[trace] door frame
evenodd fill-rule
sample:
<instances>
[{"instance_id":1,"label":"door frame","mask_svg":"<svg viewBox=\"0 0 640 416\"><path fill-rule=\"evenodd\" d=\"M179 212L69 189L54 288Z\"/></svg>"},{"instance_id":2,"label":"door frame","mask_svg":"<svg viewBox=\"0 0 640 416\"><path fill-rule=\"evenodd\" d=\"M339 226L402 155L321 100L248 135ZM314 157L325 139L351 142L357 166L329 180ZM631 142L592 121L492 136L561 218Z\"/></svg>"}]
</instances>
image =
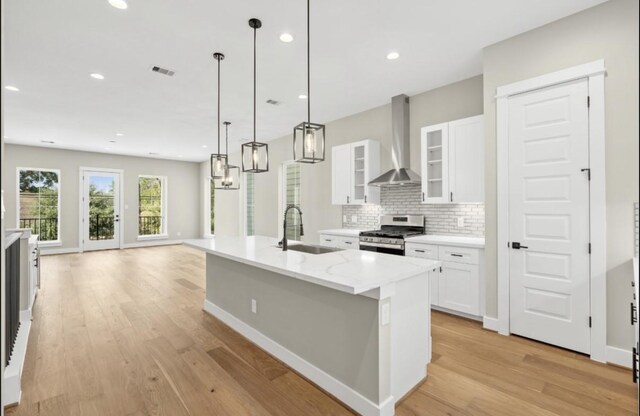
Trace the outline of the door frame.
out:
<instances>
[{"instance_id":1,"label":"door frame","mask_svg":"<svg viewBox=\"0 0 640 416\"><path fill-rule=\"evenodd\" d=\"M508 244L509 240L509 178L508 101L511 96L581 79L587 78L590 99L589 116L589 166L591 170L590 191L590 238L591 246L590 269L590 307L592 320L591 335L591 360L606 362L607 311L606 300L606 213L605 173L605 107L604 80L606 73L604 59L584 64L525 80L498 87L496 97L497 169L497 280L498 302L497 306L498 332L503 335L510 335L510 265Z\"/></svg>"},{"instance_id":2,"label":"door frame","mask_svg":"<svg viewBox=\"0 0 640 416\"><path fill-rule=\"evenodd\" d=\"M115 173L119 174L119 189L120 193L119 198L119 217L118 226L119 230L118 249L124 249L124 198L124 169L118 169L102 168L82 167L79 167L79 176L78 213L78 221L79 229L78 233L79 239L79 252L84 252L84 228L83 224L84 212L84 203L83 199L84 195L84 181L83 177L85 172L91 171L109 173Z\"/></svg>"}]
</instances>

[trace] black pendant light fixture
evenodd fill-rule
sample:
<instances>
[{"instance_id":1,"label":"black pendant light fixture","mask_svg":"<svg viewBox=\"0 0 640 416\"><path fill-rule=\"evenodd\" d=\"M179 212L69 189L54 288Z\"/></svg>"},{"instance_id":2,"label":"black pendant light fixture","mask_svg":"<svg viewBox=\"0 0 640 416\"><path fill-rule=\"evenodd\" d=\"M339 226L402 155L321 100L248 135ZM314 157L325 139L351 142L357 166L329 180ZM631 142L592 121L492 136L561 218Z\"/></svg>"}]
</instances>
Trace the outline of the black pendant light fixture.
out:
<instances>
[{"instance_id":1,"label":"black pendant light fixture","mask_svg":"<svg viewBox=\"0 0 640 416\"><path fill-rule=\"evenodd\" d=\"M213 58L217 60L217 67L218 71L217 76L217 144L217 153L213 153L210 158L211 162L211 177L215 179L220 178L224 175L224 168L227 164L228 158L227 154L221 153L220 146L220 95L221 97L220 88L220 63L226 57L221 53L217 52L213 54Z\"/></svg>"},{"instance_id":2,"label":"black pendant light fixture","mask_svg":"<svg viewBox=\"0 0 640 416\"><path fill-rule=\"evenodd\" d=\"M241 148L242 160L242 172L262 173L269 171L268 146L266 143L261 143L256 141L256 36L257 30L263 25L259 19L253 18L248 22L254 33L253 68L253 141L242 144Z\"/></svg>"},{"instance_id":3,"label":"black pendant light fixture","mask_svg":"<svg viewBox=\"0 0 640 416\"><path fill-rule=\"evenodd\" d=\"M295 162L310 163L316 163L324 161L325 157L325 127L324 125L311 122L311 112L310 108L311 104L310 83L310 0L307 0L307 120L294 127L293 134L293 157Z\"/></svg>"},{"instance_id":4,"label":"black pendant light fixture","mask_svg":"<svg viewBox=\"0 0 640 416\"><path fill-rule=\"evenodd\" d=\"M227 121L223 123L225 126L225 153L224 155L227 162L224 166L223 171L223 175L219 178L214 178L214 188L221 190L236 190L240 189L240 167L228 164L228 128L231 123Z\"/></svg>"}]
</instances>

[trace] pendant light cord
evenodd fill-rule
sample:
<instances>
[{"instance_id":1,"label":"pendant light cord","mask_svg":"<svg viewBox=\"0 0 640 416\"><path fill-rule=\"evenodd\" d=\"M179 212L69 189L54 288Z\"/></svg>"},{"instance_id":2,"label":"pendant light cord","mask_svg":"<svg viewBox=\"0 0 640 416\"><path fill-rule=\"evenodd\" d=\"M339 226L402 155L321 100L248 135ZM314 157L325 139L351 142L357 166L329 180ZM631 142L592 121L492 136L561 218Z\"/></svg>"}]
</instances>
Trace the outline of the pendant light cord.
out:
<instances>
[{"instance_id":1,"label":"pendant light cord","mask_svg":"<svg viewBox=\"0 0 640 416\"><path fill-rule=\"evenodd\" d=\"M217 123L218 149L218 156L220 153L220 95L221 97L220 88L220 59L217 59L218 65L218 77L217 81L218 85L217 110Z\"/></svg>"},{"instance_id":2,"label":"pendant light cord","mask_svg":"<svg viewBox=\"0 0 640 416\"><path fill-rule=\"evenodd\" d=\"M253 65L254 74L253 85L254 89L253 94L253 141L256 142L256 39L257 29L258 28L254 27L254 47L253 56L254 60Z\"/></svg>"},{"instance_id":3,"label":"pendant light cord","mask_svg":"<svg viewBox=\"0 0 640 416\"><path fill-rule=\"evenodd\" d=\"M307 92L308 114L308 123L310 123L310 104L311 100L310 95L310 0L307 0L307 71Z\"/></svg>"}]
</instances>

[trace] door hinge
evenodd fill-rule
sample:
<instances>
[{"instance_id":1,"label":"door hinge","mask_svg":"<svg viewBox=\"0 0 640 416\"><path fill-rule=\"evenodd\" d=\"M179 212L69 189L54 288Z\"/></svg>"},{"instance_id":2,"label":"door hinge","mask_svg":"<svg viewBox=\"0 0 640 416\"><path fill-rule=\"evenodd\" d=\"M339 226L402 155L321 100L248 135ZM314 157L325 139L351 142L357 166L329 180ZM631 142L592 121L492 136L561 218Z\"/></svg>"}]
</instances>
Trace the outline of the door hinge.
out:
<instances>
[{"instance_id":1,"label":"door hinge","mask_svg":"<svg viewBox=\"0 0 640 416\"><path fill-rule=\"evenodd\" d=\"M592 318L593 317L589 316L589 323L588 321L589 325L589 328L593 327L592 326Z\"/></svg>"},{"instance_id":2,"label":"door hinge","mask_svg":"<svg viewBox=\"0 0 640 416\"><path fill-rule=\"evenodd\" d=\"M587 106L589 109L590 105L590 96L587 96Z\"/></svg>"},{"instance_id":3,"label":"door hinge","mask_svg":"<svg viewBox=\"0 0 640 416\"><path fill-rule=\"evenodd\" d=\"M511 244L510 246L510 242L507 242L507 247L510 248Z\"/></svg>"},{"instance_id":4,"label":"door hinge","mask_svg":"<svg viewBox=\"0 0 640 416\"><path fill-rule=\"evenodd\" d=\"M590 182L591 178L591 172L590 168L584 168L580 170L582 171L580 172L585 172L586 170L587 174L587 177Z\"/></svg>"}]
</instances>

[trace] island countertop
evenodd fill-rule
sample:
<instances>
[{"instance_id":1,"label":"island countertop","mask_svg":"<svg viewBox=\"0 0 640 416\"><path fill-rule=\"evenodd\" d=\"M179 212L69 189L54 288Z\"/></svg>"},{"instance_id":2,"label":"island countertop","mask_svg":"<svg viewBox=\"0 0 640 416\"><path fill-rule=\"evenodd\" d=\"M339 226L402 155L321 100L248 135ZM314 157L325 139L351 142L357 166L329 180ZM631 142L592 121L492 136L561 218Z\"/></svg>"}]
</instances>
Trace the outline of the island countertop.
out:
<instances>
[{"instance_id":1,"label":"island countertop","mask_svg":"<svg viewBox=\"0 0 640 416\"><path fill-rule=\"evenodd\" d=\"M208 239L197 239L185 240L184 244L211 254L337 290L352 294L359 294L386 286L436 269L442 265L440 261L355 250L345 250L321 254L311 254L291 250L285 251L277 247L278 239L264 236L251 236L249 237L216 237Z\"/></svg>"}]
</instances>

